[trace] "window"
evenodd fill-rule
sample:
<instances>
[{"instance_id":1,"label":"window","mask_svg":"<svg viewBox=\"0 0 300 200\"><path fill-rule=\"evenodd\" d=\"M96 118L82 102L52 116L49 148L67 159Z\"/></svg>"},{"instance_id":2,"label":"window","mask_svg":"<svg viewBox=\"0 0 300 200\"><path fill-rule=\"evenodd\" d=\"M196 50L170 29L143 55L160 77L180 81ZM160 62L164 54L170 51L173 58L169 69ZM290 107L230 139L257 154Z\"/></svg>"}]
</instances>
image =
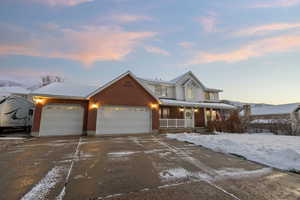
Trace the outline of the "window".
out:
<instances>
[{"instance_id":1,"label":"window","mask_svg":"<svg viewBox=\"0 0 300 200\"><path fill-rule=\"evenodd\" d=\"M159 86L155 86L155 95L162 97L167 97L168 95L168 88L166 86L162 86L158 85Z\"/></svg>"},{"instance_id":2,"label":"window","mask_svg":"<svg viewBox=\"0 0 300 200\"><path fill-rule=\"evenodd\" d=\"M213 110L214 111L207 110L206 113L207 121L213 121L217 120L217 112Z\"/></svg>"},{"instance_id":3,"label":"window","mask_svg":"<svg viewBox=\"0 0 300 200\"><path fill-rule=\"evenodd\" d=\"M210 93L210 100L217 100L217 93Z\"/></svg>"},{"instance_id":4,"label":"window","mask_svg":"<svg viewBox=\"0 0 300 200\"><path fill-rule=\"evenodd\" d=\"M162 91L161 96L163 97L167 97L168 93L167 94L167 90L168 92L167 87L162 87Z\"/></svg>"},{"instance_id":5,"label":"window","mask_svg":"<svg viewBox=\"0 0 300 200\"><path fill-rule=\"evenodd\" d=\"M161 86L155 86L155 95L160 96L162 92L162 90Z\"/></svg>"},{"instance_id":6,"label":"window","mask_svg":"<svg viewBox=\"0 0 300 200\"><path fill-rule=\"evenodd\" d=\"M207 109L206 114L207 121L211 121L211 113L209 109L208 111Z\"/></svg>"},{"instance_id":7,"label":"window","mask_svg":"<svg viewBox=\"0 0 300 200\"><path fill-rule=\"evenodd\" d=\"M160 115L162 119L166 119L169 118L170 114L170 108L161 108L160 111Z\"/></svg>"},{"instance_id":8,"label":"window","mask_svg":"<svg viewBox=\"0 0 300 200\"><path fill-rule=\"evenodd\" d=\"M192 99L193 97L193 90L190 86L188 89L187 87L187 98Z\"/></svg>"},{"instance_id":9,"label":"window","mask_svg":"<svg viewBox=\"0 0 300 200\"><path fill-rule=\"evenodd\" d=\"M218 93L212 92L206 92L205 95L205 99L208 100L218 100Z\"/></svg>"},{"instance_id":10,"label":"window","mask_svg":"<svg viewBox=\"0 0 300 200\"><path fill-rule=\"evenodd\" d=\"M210 100L210 96L208 92L205 92L205 100Z\"/></svg>"}]
</instances>

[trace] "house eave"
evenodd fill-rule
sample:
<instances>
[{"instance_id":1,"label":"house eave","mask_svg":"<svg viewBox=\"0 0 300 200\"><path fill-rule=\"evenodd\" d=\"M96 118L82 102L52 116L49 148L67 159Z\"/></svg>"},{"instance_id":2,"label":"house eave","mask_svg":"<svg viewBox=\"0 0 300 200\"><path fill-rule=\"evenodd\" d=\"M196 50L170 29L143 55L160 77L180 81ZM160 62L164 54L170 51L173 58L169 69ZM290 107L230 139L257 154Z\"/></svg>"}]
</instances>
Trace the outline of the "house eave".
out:
<instances>
[{"instance_id":1,"label":"house eave","mask_svg":"<svg viewBox=\"0 0 300 200\"><path fill-rule=\"evenodd\" d=\"M64 99L79 100L88 100L88 99L84 97L74 96L58 95L45 94L33 93L28 94L31 96L35 96L40 98L59 99Z\"/></svg>"},{"instance_id":2,"label":"house eave","mask_svg":"<svg viewBox=\"0 0 300 200\"><path fill-rule=\"evenodd\" d=\"M211 103L197 102L179 101L174 100L169 102L167 101L161 100L161 106L169 106L186 107L191 107L208 108L218 109L229 110L235 110L236 108L234 106L222 103Z\"/></svg>"}]
</instances>

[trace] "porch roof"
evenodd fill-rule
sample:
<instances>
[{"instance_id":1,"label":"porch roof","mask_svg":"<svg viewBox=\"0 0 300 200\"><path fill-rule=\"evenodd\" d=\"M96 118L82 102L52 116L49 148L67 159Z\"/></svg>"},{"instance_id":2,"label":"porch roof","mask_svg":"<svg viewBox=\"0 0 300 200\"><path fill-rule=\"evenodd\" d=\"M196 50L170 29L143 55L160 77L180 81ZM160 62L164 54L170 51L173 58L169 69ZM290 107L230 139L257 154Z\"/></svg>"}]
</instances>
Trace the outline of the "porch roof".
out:
<instances>
[{"instance_id":1,"label":"porch roof","mask_svg":"<svg viewBox=\"0 0 300 200\"><path fill-rule=\"evenodd\" d=\"M182 101L176 100L164 99L160 99L161 103L161 105L176 106L185 106L196 107L207 108L222 109L231 110L236 109L236 107L228 104L222 103L204 103L196 102Z\"/></svg>"}]
</instances>

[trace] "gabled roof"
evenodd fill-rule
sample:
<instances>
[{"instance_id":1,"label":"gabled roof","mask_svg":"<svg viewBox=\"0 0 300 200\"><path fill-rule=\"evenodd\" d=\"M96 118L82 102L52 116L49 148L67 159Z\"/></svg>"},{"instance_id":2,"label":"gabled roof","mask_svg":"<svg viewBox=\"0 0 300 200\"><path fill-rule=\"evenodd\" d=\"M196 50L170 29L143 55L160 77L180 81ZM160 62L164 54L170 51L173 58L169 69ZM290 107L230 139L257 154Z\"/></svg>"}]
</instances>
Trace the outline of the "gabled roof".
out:
<instances>
[{"instance_id":1,"label":"gabled roof","mask_svg":"<svg viewBox=\"0 0 300 200\"><path fill-rule=\"evenodd\" d=\"M32 92L31 95L40 96L55 97L66 98L83 99L89 94L97 88L96 86L92 86L76 84L67 82L56 82L40 88Z\"/></svg>"},{"instance_id":2,"label":"gabled roof","mask_svg":"<svg viewBox=\"0 0 300 200\"><path fill-rule=\"evenodd\" d=\"M6 96L12 94L25 94L25 95L30 93L30 91L24 88L16 86L12 86L14 87L0 87L0 96Z\"/></svg>"},{"instance_id":3,"label":"gabled roof","mask_svg":"<svg viewBox=\"0 0 300 200\"><path fill-rule=\"evenodd\" d=\"M149 83L160 84L164 84L172 86L175 85L181 80L188 74L194 78L197 82L205 91L212 92L222 92L222 90L218 89L209 88L205 87L205 85L190 71L188 72L183 74L177 77L176 78L169 81L161 80L150 79L142 78L139 77L138 79L142 81L148 82Z\"/></svg>"},{"instance_id":4,"label":"gabled roof","mask_svg":"<svg viewBox=\"0 0 300 200\"><path fill-rule=\"evenodd\" d=\"M209 88L205 87L205 85L192 73L194 72L189 71L188 72L175 78L176 79L171 79L173 80L169 81L175 84L177 84L181 80L187 75L189 75L198 82L198 83L205 91L218 92L222 92L222 90Z\"/></svg>"},{"instance_id":5,"label":"gabled roof","mask_svg":"<svg viewBox=\"0 0 300 200\"><path fill-rule=\"evenodd\" d=\"M144 89L156 100L158 101L156 102L160 102L160 100L154 95L152 91L147 88L131 71L127 71L111 81L107 83L101 87L98 88L86 96L86 98L89 98L98 93L109 87L111 85L118 81L124 77L128 75L130 76L141 85L143 89Z\"/></svg>"},{"instance_id":6,"label":"gabled roof","mask_svg":"<svg viewBox=\"0 0 300 200\"><path fill-rule=\"evenodd\" d=\"M150 79L145 78L137 77L139 80L150 83L157 84L157 83L162 84L173 86L175 85L175 84L169 81L162 80Z\"/></svg>"}]
</instances>

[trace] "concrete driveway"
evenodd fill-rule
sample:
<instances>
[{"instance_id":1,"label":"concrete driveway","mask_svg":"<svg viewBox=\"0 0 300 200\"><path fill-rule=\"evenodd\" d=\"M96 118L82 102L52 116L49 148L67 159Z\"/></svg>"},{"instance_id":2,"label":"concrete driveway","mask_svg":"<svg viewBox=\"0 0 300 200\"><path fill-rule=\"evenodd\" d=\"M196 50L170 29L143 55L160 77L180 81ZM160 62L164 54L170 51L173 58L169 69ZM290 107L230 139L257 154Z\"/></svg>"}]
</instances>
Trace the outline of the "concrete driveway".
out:
<instances>
[{"instance_id":1,"label":"concrete driveway","mask_svg":"<svg viewBox=\"0 0 300 200\"><path fill-rule=\"evenodd\" d=\"M137 136L135 137L103 138L72 137L64 138L39 138L15 146L11 146L0 152L0 199L83 199L114 199L123 200L127 199L134 200L146 199L153 200L167 200L214 199L218 200L235 199L273 199L300 200L300 175L282 172L244 160L214 152L197 146L168 139L163 136Z\"/></svg>"}]
</instances>

